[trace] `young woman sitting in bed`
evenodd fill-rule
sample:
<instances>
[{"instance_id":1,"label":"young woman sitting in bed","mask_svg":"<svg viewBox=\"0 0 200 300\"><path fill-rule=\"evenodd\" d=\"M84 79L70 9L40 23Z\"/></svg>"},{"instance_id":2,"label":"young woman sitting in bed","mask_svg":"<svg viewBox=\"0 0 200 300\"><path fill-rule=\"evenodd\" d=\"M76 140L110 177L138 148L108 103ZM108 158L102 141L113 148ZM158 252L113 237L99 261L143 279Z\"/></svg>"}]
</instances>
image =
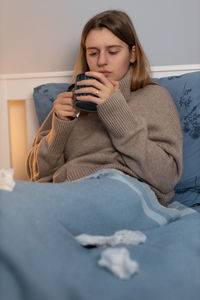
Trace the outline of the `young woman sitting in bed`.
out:
<instances>
[{"instance_id":1,"label":"young woman sitting in bed","mask_svg":"<svg viewBox=\"0 0 200 300\"><path fill-rule=\"evenodd\" d=\"M146 184L154 191L158 200L162 205L167 206L174 195L174 187L180 178L182 169L182 134L178 115L174 104L168 92L162 87L154 83L150 77L148 61L139 41L133 25L126 13L119 11L113 10L100 13L87 22L83 30L78 57L74 73L74 80L79 72L95 78L84 80L79 82L80 89L68 91L60 94L55 101L53 109L44 122L36 136L27 160L27 168L30 179L37 182L51 182L56 183L77 180L101 170L110 169L117 170ZM97 112L84 112L75 107L73 99L75 92L78 100L97 103ZM81 93L91 93L87 96L79 95Z\"/></svg>"}]
</instances>

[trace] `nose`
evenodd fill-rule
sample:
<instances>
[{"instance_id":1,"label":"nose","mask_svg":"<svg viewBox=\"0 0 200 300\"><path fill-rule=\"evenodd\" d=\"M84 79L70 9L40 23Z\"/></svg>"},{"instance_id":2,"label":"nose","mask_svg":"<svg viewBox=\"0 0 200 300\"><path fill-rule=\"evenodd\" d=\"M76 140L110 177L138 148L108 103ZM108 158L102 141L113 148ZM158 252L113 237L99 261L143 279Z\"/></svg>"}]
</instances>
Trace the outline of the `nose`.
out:
<instances>
[{"instance_id":1,"label":"nose","mask_svg":"<svg viewBox=\"0 0 200 300\"><path fill-rule=\"evenodd\" d=\"M107 60L106 53L103 51L99 53L98 61L98 65L100 66L105 65L107 64Z\"/></svg>"}]
</instances>

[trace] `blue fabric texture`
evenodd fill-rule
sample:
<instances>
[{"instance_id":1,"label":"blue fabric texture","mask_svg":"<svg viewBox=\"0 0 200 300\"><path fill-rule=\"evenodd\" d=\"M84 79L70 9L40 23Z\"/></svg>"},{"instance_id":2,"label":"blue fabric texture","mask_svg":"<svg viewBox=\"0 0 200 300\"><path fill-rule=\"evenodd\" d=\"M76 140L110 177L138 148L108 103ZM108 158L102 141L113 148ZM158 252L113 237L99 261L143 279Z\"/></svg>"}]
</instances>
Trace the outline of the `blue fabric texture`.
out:
<instances>
[{"instance_id":1,"label":"blue fabric texture","mask_svg":"<svg viewBox=\"0 0 200 300\"><path fill-rule=\"evenodd\" d=\"M179 182L175 188L176 194L174 200L180 199L179 193L181 193L182 200L181 202L190 206L196 203L200 203L200 161L200 72L195 72L177 76L167 77L163 78L155 79L154 80L167 89L171 95L178 110L181 122L183 133L183 173L181 178ZM193 202L188 196L187 190L192 196Z\"/></svg>"},{"instance_id":2,"label":"blue fabric texture","mask_svg":"<svg viewBox=\"0 0 200 300\"><path fill-rule=\"evenodd\" d=\"M184 138L183 143L183 173L181 179L175 189L176 194L173 200L177 201L176 195L180 201L180 198L179 193L181 193L182 201L185 205L191 206L196 203L200 203L200 148L200 72L192 72L194 73L189 73L179 76L166 77L157 79L155 77L154 80L167 89L171 95L174 101L179 113ZM40 126L52 107L53 102L59 93L66 91L70 84L58 83L50 83L35 87L33 96ZM187 196L186 191L194 193L192 202Z\"/></svg>"},{"instance_id":3,"label":"blue fabric texture","mask_svg":"<svg viewBox=\"0 0 200 300\"><path fill-rule=\"evenodd\" d=\"M0 190L0 299L5 300L45 300L65 299L88 300L119 300L146 299L151 300L160 299L164 300L175 299L186 300L190 299L199 300L200 288L199 280L200 276L200 242L199 238L200 214L192 209L178 203L172 203L168 209L159 204L154 194L148 186L116 170L103 170L75 182L54 184L17 181L13 192ZM84 233L98 235L110 235L121 229L140 230L147 236L147 241L143 244L136 246L126 246L130 253L131 258L137 261L139 265L139 273L129 280L120 280L111 273L97 264L99 258L104 248L96 248L88 249L83 247L76 241L75 236ZM192 273L192 281L190 277Z\"/></svg>"},{"instance_id":4,"label":"blue fabric texture","mask_svg":"<svg viewBox=\"0 0 200 300\"><path fill-rule=\"evenodd\" d=\"M61 93L66 91L70 84L66 83L47 83L34 88L33 95L34 102L36 110L37 117L38 119L39 125L41 125L51 110L53 105L54 100L58 97L56 96Z\"/></svg>"},{"instance_id":5,"label":"blue fabric texture","mask_svg":"<svg viewBox=\"0 0 200 300\"><path fill-rule=\"evenodd\" d=\"M183 174L181 179L177 188L180 192L180 186L184 189L188 187L190 189L192 184L193 188L199 190L200 186L196 186L196 177L200 177L200 168L199 170L200 162L200 72L193 72L195 73L190 73L179 76L161 78L154 80L167 89L171 95L175 103L179 113L184 138L183 147L183 160L184 164L183 169ZM191 181L193 178L193 184Z\"/></svg>"}]
</instances>

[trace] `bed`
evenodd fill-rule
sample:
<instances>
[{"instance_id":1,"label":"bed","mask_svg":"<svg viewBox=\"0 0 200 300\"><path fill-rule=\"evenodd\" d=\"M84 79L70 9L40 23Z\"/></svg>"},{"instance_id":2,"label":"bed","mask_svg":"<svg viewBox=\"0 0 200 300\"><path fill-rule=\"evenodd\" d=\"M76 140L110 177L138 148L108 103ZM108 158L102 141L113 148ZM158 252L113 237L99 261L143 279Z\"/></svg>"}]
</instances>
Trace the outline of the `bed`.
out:
<instances>
[{"instance_id":1,"label":"bed","mask_svg":"<svg viewBox=\"0 0 200 300\"><path fill-rule=\"evenodd\" d=\"M45 299L104 300L139 299L158 300L178 300L199 299L200 291L200 143L200 72L190 72L185 74L153 79L168 89L171 94L179 112L184 137L183 154L183 174L175 189L175 195L170 205L166 208L160 205L151 194L148 187L140 183L116 170L105 170L84 178L75 182L54 184L48 183L39 183L17 180L12 191L0 190L0 300ZM66 89L67 83L46 83L35 87L33 93L38 122L41 123L50 109L57 94ZM137 263L136 271L126 278L121 278L113 270L99 264L103 254L109 249L126 249L130 259ZM82 245L77 237L83 234L91 236L110 237L123 230L134 232L139 232L145 236L145 240L136 244L124 243L123 239L116 245L95 246L97 244ZM123 269L123 261L120 257L118 260L109 260L110 265Z\"/></svg>"}]
</instances>

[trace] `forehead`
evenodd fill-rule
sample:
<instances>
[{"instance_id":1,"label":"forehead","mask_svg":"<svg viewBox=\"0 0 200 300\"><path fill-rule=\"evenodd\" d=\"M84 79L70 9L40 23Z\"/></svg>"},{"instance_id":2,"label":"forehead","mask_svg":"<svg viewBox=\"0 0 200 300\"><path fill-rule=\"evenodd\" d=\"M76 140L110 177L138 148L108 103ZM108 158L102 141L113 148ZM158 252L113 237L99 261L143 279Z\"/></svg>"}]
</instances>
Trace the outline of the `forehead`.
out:
<instances>
[{"instance_id":1,"label":"forehead","mask_svg":"<svg viewBox=\"0 0 200 300\"><path fill-rule=\"evenodd\" d=\"M107 28L103 28L101 29L93 29L88 33L85 44L86 48L96 48L109 47L113 45L118 46L127 46L127 45L109 30Z\"/></svg>"}]
</instances>

